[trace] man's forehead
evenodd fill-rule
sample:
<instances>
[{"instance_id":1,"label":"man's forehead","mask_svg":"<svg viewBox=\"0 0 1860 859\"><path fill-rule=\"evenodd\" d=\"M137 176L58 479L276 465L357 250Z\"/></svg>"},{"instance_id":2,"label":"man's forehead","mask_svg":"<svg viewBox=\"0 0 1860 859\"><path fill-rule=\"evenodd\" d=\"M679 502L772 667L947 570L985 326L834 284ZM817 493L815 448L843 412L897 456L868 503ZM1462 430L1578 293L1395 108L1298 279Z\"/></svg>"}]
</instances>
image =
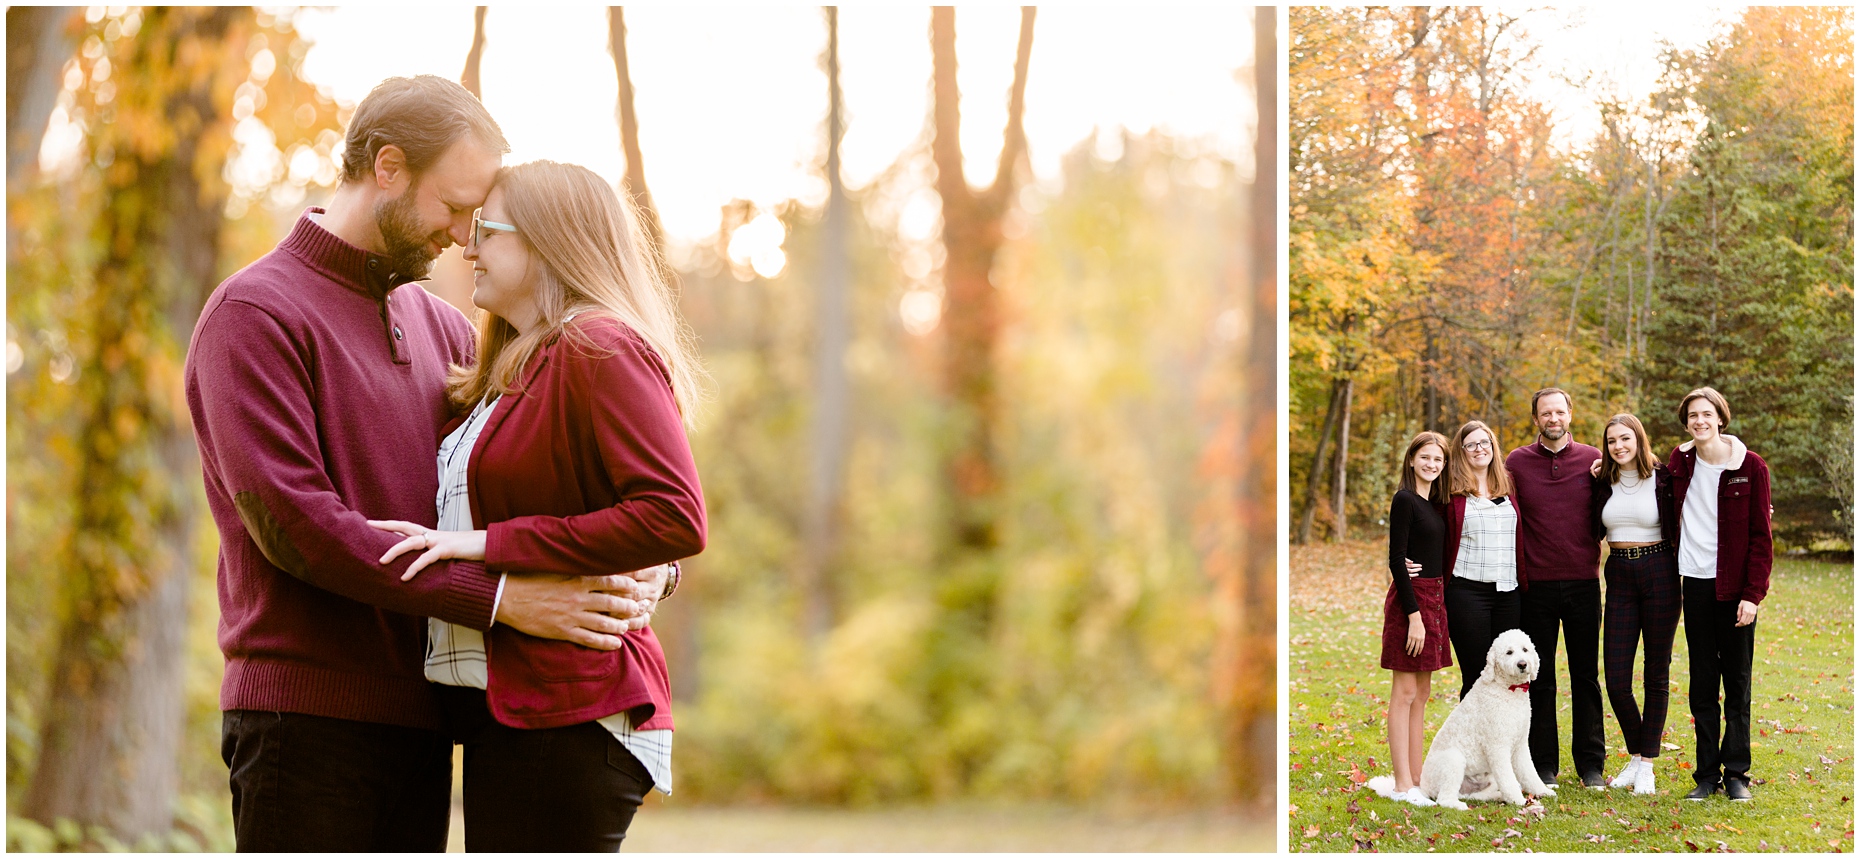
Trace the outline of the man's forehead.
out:
<instances>
[{"instance_id":1,"label":"man's forehead","mask_svg":"<svg viewBox=\"0 0 1860 859\"><path fill-rule=\"evenodd\" d=\"M467 137L452 144L427 171L427 179L432 182L435 190L450 203L459 204L480 205L492 187L501 164L501 155Z\"/></svg>"},{"instance_id":2,"label":"man's forehead","mask_svg":"<svg viewBox=\"0 0 1860 859\"><path fill-rule=\"evenodd\" d=\"M1569 410L1571 407L1567 397L1560 393L1549 393L1541 396L1538 402L1537 411L1540 415L1555 408L1560 405L1563 410Z\"/></svg>"}]
</instances>

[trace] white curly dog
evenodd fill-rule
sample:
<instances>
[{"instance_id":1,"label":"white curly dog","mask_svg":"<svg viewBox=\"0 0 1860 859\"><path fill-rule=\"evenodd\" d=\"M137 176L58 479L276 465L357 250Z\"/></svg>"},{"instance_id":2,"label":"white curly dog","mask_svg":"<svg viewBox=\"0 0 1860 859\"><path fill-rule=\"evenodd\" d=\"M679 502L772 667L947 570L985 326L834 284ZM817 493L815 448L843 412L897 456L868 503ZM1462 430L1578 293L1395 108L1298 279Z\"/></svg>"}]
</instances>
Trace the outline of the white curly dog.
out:
<instances>
[{"instance_id":1,"label":"white curly dog","mask_svg":"<svg viewBox=\"0 0 1860 859\"><path fill-rule=\"evenodd\" d=\"M1490 647L1479 680L1453 710L1435 736L1420 773L1420 791L1443 807L1465 811L1464 799L1479 801L1500 800L1519 806L1525 805L1525 795L1555 797L1555 790L1543 783L1532 761L1527 742L1531 717L1528 689L1539 670L1540 658L1529 636L1515 628L1499 635Z\"/></svg>"}]
</instances>

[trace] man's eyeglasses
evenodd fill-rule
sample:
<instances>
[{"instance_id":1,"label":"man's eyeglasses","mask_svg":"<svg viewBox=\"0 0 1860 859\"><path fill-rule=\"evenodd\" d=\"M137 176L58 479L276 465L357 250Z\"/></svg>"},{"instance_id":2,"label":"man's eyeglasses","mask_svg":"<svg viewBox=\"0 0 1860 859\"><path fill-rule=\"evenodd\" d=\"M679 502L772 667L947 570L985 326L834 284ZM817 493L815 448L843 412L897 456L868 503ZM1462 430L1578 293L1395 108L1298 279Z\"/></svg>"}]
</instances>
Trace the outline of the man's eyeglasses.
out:
<instances>
[{"instance_id":1,"label":"man's eyeglasses","mask_svg":"<svg viewBox=\"0 0 1860 859\"><path fill-rule=\"evenodd\" d=\"M486 233L506 232L514 234L519 231L513 226L506 224L485 220L475 215L473 219L472 243L474 247L481 245Z\"/></svg>"},{"instance_id":2,"label":"man's eyeglasses","mask_svg":"<svg viewBox=\"0 0 1860 859\"><path fill-rule=\"evenodd\" d=\"M1463 449L1468 452L1476 452L1484 450L1491 450L1494 444L1489 440L1482 440L1474 442L1463 444Z\"/></svg>"}]
</instances>

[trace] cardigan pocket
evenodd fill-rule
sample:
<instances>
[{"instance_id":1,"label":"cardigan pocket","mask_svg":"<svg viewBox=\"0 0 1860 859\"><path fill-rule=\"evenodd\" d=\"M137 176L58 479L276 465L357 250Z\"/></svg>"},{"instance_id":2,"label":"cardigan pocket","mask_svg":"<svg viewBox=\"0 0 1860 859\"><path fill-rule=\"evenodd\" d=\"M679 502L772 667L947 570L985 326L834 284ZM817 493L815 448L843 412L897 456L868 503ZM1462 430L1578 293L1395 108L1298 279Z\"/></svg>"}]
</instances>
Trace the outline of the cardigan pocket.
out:
<instances>
[{"instance_id":1,"label":"cardigan pocket","mask_svg":"<svg viewBox=\"0 0 1860 859\"><path fill-rule=\"evenodd\" d=\"M606 678L615 675L619 671L621 650L599 651L569 642L526 637L519 646L509 647L504 654L521 672L545 682L577 682Z\"/></svg>"}]
</instances>

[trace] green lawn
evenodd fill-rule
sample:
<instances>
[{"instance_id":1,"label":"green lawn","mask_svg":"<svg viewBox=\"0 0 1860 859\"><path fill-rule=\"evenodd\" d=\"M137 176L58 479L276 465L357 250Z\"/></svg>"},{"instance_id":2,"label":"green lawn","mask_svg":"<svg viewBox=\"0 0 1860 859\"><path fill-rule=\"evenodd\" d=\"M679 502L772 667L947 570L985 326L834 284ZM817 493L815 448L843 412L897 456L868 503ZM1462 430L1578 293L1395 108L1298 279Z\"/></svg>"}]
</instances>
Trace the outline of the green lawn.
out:
<instances>
[{"instance_id":1,"label":"green lawn","mask_svg":"<svg viewBox=\"0 0 1860 859\"><path fill-rule=\"evenodd\" d=\"M1227 811L1190 811L1094 810L1070 807L966 803L853 810L782 807L687 807L655 795L634 819L623 852L1271 852L1274 848L1272 817L1248 818ZM462 815L454 814L452 851L463 850Z\"/></svg>"},{"instance_id":2,"label":"green lawn","mask_svg":"<svg viewBox=\"0 0 1860 859\"><path fill-rule=\"evenodd\" d=\"M1385 717L1390 673L1379 668L1381 603L1387 586L1385 543L1360 540L1343 546L1294 547L1291 558L1289 797L1289 846L1298 851L1584 851L1853 851L1853 565L1781 560L1759 620L1753 694L1754 802L1736 805L1717 797L1705 803L1686 802L1694 737L1684 695L1689 680L1683 628L1676 637L1672 668L1673 692L1655 796L1637 796L1622 790L1591 791L1572 784L1567 738L1569 710L1566 668L1559 672L1564 785L1538 816L1501 803L1475 803L1469 812L1419 808L1383 799L1360 784L1361 778L1388 773ZM1435 674L1427 721L1429 739L1449 713L1459 678L1458 665ZM1604 702L1610 778L1628 758L1618 727Z\"/></svg>"}]
</instances>

